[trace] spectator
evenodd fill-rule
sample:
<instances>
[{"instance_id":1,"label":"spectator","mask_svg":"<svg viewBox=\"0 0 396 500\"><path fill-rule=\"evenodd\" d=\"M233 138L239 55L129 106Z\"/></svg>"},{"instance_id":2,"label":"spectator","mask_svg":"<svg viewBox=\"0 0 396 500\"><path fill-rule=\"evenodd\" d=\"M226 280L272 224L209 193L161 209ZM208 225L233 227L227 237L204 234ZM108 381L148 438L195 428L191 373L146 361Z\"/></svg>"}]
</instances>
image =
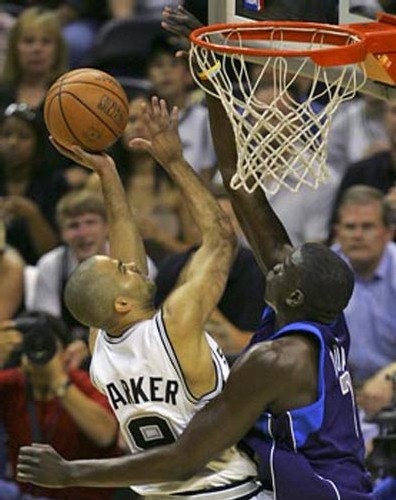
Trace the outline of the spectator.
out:
<instances>
[{"instance_id":1,"label":"spectator","mask_svg":"<svg viewBox=\"0 0 396 500\"><path fill-rule=\"evenodd\" d=\"M63 294L67 279L80 262L94 255L108 255L108 227L105 208L101 198L87 190L73 191L61 199L57 206L57 220L62 240L64 244L42 256L37 265L38 273L32 306L33 310L41 310L63 319L73 334L73 341L67 348L67 362L77 368L88 355L87 345L88 329L74 318L69 312L64 303ZM155 271L153 264L149 261L150 277Z\"/></svg>"},{"instance_id":2,"label":"spectator","mask_svg":"<svg viewBox=\"0 0 396 500\"><path fill-rule=\"evenodd\" d=\"M99 394L90 383L88 373L78 370L67 371L64 362L64 350L70 340L70 334L61 321L42 313L31 313L23 318L31 321L24 334L25 339L30 335L47 335L45 344L48 349L49 338L55 338L56 347L52 357L41 364L39 356L35 357L34 344L28 349L24 343L21 367L0 370L0 422L4 424L8 437L7 443L8 457L11 463L13 476L15 476L16 463L19 447L33 442L50 443L71 458L84 457L107 457L116 455L117 423L104 397ZM53 499L111 500L112 490L86 490L72 489L63 491L20 485L24 492ZM15 328L22 328L21 322L22 317L18 317ZM4 331L16 332L9 325ZM42 346L40 355L44 354Z\"/></svg>"},{"instance_id":3,"label":"spectator","mask_svg":"<svg viewBox=\"0 0 396 500\"><path fill-rule=\"evenodd\" d=\"M186 60L175 57L175 53L179 47L171 36L161 34L154 39L150 49L147 66L147 74L154 94L166 100L170 108L177 106L181 111L180 115L179 130L183 148L183 153L186 159L204 180L208 181L212 178L215 171L216 159L211 136L207 109L202 104L189 104L189 89L191 85L191 79Z\"/></svg>"},{"instance_id":4,"label":"spectator","mask_svg":"<svg viewBox=\"0 0 396 500\"><path fill-rule=\"evenodd\" d=\"M330 237L332 234L332 227L335 223L339 204L344 192L350 187L357 184L361 184L371 186L380 190L386 195L393 196L392 191L396 184L396 163L395 159L396 151L396 103L387 102L385 107L384 120L385 128L389 143L389 150L377 153L370 157L353 164L349 166L343 177L334 201L333 211L329 229Z\"/></svg>"},{"instance_id":5,"label":"spectator","mask_svg":"<svg viewBox=\"0 0 396 500\"><path fill-rule=\"evenodd\" d=\"M7 246L2 250L0 250L0 322L9 319L13 318L21 307L23 299L24 287L24 263L18 252L14 249L8 246Z\"/></svg>"},{"instance_id":6,"label":"spectator","mask_svg":"<svg viewBox=\"0 0 396 500\"><path fill-rule=\"evenodd\" d=\"M67 189L67 185L60 172L55 172L51 175L43 170L40 156L42 140L40 133L41 129L35 112L27 108L25 104L12 104L6 109L0 128L0 209L6 224L6 239L8 243L19 251L27 264L34 264L41 255L56 246L58 239L55 229L54 213L57 200Z\"/></svg>"},{"instance_id":7,"label":"spectator","mask_svg":"<svg viewBox=\"0 0 396 500\"><path fill-rule=\"evenodd\" d=\"M351 267L355 276L355 288L349 304L345 310L345 314L351 337L350 366L354 382L362 388L360 402L364 409L371 410L364 403L365 388L381 370L396 360L396 344L395 340L396 322L396 245L392 240L392 232L389 224L388 211L380 191L371 187L358 185L345 190L338 211L338 219L335 230L336 234L336 243L333 248Z\"/></svg>"},{"instance_id":8,"label":"spectator","mask_svg":"<svg viewBox=\"0 0 396 500\"><path fill-rule=\"evenodd\" d=\"M55 79L67 70L67 50L66 43L63 38L58 17L54 12L37 7L32 7L23 11L10 31L6 56L0 87L0 115L10 103L24 103L37 112L38 120L43 132L45 138L47 133L43 118L43 105L46 92ZM50 169L60 166L64 167L68 163L57 153L48 140L44 141L43 159L46 167Z\"/></svg>"}]
</instances>

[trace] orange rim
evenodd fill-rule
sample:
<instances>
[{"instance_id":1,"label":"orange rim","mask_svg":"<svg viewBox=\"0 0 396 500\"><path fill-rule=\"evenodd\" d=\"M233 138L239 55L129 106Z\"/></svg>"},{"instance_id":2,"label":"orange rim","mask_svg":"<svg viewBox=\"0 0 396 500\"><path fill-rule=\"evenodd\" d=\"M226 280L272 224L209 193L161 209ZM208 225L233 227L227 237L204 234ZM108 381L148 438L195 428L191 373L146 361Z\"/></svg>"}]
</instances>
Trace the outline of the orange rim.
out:
<instances>
[{"instance_id":1,"label":"orange rim","mask_svg":"<svg viewBox=\"0 0 396 500\"><path fill-rule=\"evenodd\" d=\"M334 66L358 63L364 61L367 55L366 38L363 34L353 29L333 25L307 22L281 21L263 21L259 22L231 23L216 24L199 28L190 33L190 43L221 54L235 54L249 56L258 58L263 57L308 57L321 66ZM260 48L229 46L222 45L205 40L201 37L215 33L227 34L228 39L234 40L263 41L268 40L312 43L312 36L318 36L321 42L333 47L318 48L299 50ZM348 36L356 38L352 43L348 43Z\"/></svg>"}]
</instances>

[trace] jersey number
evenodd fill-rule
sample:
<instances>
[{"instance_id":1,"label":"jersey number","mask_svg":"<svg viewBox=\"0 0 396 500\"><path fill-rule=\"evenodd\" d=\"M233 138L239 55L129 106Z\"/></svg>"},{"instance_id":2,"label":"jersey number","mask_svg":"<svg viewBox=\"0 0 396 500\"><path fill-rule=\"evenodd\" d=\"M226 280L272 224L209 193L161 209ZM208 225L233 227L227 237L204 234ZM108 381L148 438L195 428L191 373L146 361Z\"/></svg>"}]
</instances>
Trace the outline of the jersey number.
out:
<instances>
[{"instance_id":1,"label":"jersey number","mask_svg":"<svg viewBox=\"0 0 396 500\"><path fill-rule=\"evenodd\" d=\"M170 444L176 441L176 438L171 428L166 419L156 415L151 416L146 416L133 419L128 423L127 428L132 441L136 447L142 450L145 450L164 445Z\"/></svg>"}]
</instances>

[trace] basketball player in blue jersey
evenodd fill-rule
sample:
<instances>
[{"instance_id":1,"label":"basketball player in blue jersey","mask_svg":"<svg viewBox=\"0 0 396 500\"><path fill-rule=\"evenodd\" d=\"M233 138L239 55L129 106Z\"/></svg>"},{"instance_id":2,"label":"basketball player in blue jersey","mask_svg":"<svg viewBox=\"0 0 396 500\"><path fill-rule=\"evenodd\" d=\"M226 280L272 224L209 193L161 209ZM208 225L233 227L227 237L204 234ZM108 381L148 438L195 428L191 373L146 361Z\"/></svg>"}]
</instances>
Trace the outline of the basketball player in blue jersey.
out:
<instances>
[{"instance_id":1,"label":"basketball player in blue jersey","mask_svg":"<svg viewBox=\"0 0 396 500\"><path fill-rule=\"evenodd\" d=\"M111 485L109 477L127 480L132 484L189 478L220 452L240 440L259 460L261 478L271 500L370 500L374 499L370 478L364 467L364 447L359 426L350 376L347 367L349 336L342 312L349 300L353 289L353 275L345 263L324 245L310 243L296 249L292 249L288 235L262 192L249 193L228 189L235 211L267 278L266 299L268 306L264 313L262 325L249 347L234 364L223 391L193 417L183 434L175 443L131 457L102 461L66 461L50 448L35 446L21 449L20 458L20 479L59 486L72 485L86 486ZM232 129L220 103L208 97L212 130L220 167L226 188L235 170L236 152ZM186 33L191 25L191 19L183 10L168 11L167 20L177 33Z\"/></svg>"}]
</instances>

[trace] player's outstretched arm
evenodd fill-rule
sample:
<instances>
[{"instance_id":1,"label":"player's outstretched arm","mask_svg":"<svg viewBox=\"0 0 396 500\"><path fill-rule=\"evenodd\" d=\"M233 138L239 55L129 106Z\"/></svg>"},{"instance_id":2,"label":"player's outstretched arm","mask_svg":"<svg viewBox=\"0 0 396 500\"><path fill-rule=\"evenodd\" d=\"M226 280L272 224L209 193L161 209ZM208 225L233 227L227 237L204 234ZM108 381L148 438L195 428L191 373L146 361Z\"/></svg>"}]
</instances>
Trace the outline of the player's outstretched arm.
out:
<instances>
[{"instance_id":1,"label":"player's outstretched arm","mask_svg":"<svg viewBox=\"0 0 396 500\"><path fill-rule=\"evenodd\" d=\"M233 207L239 222L255 254L256 259L264 273L278 263L283 261L286 252L289 252L292 245L288 235L283 225L269 203L262 189L257 189L252 193L247 193L242 187L234 191L229 185L235 172L237 161L237 154L233 130L225 111L220 101L212 96L207 95L211 129L219 168L226 188L232 201Z\"/></svg>"},{"instance_id":2,"label":"player's outstretched arm","mask_svg":"<svg viewBox=\"0 0 396 500\"><path fill-rule=\"evenodd\" d=\"M134 262L144 274L148 273L146 254L141 236L126 199L125 193L114 162L110 156L104 153L90 153L75 145L72 150L66 149L52 139L53 143L60 153L77 163L95 171L99 177L104 198L109 225L110 256L127 263Z\"/></svg>"},{"instance_id":3,"label":"player's outstretched arm","mask_svg":"<svg viewBox=\"0 0 396 500\"><path fill-rule=\"evenodd\" d=\"M272 209L264 193L260 189L250 194L246 192L241 188L237 191L230 189L230 182L235 172L237 161L237 154L233 130L221 102L207 93L207 101L209 110L211 129L219 166L225 186L229 193L236 214L243 230L251 245L261 269L265 271L284 259L285 253L290 250L291 244L288 234L277 216ZM190 13L181 6L175 9L169 8L164 9L162 26L169 31L181 37L188 47L188 38L191 32L202 24ZM210 85L210 81L206 81L206 85Z\"/></svg>"},{"instance_id":4,"label":"player's outstretched arm","mask_svg":"<svg viewBox=\"0 0 396 500\"><path fill-rule=\"evenodd\" d=\"M193 417L184 433L174 444L161 447L132 456L102 460L90 460L66 461L48 445L37 445L21 448L17 467L18 481L27 482L50 487L90 486L114 487L188 479L222 451L240 440L251 427L263 410L281 394L287 391L288 377L286 372L290 373L290 366L281 366L279 359L280 355L274 343L257 345L241 357L233 367L223 392Z\"/></svg>"},{"instance_id":5,"label":"player's outstretched arm","mask_svg":"<svg viewBox=\"0 0 396 500\"><path fill-rule=\"evenodd\" d=\"M236 250L236 238L230 221L199 177L183 158L181 142L178 133L178 111L175 107L169 115L165 101L154 97L150 106L143 105L142 112L149 136L148 140L134 139L130 145L134 148L142 148L149 152L164 168L182 192L188 207L201 233L202 243L192 258L183 277L183 283L168 297L163 306L164 316L171 337L175 331L177 336L189 337L190 342L195 332L199 342L201 338L203 327L222 295Z\"/></svg>"}]
</instances>

